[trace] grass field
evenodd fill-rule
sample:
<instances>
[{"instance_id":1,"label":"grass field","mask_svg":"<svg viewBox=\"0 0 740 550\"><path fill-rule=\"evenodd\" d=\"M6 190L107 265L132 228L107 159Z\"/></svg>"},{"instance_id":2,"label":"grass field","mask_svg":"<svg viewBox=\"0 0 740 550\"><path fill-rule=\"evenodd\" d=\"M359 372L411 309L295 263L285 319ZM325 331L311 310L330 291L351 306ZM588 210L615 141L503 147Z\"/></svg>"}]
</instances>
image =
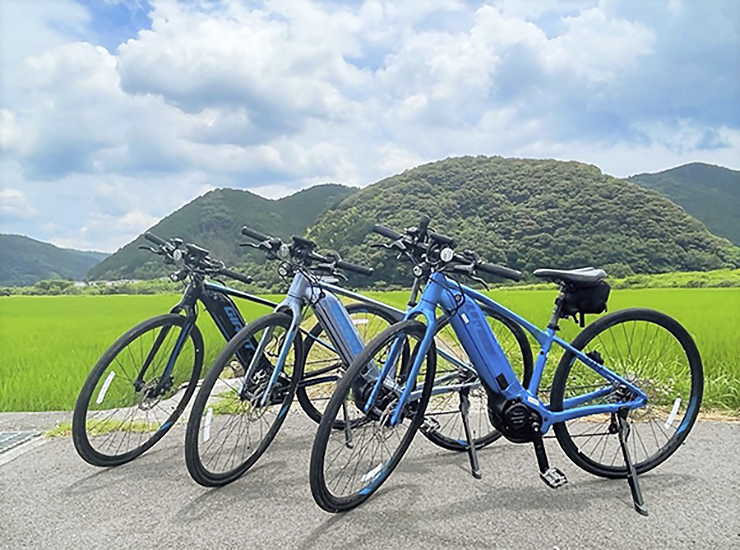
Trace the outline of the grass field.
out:
<instances>
[{"instance_id":1,"label":"grass field","mask_svg":"<svg viewBox=\"0 0 740 550\"><path fill-rule=\"evenodd\" d=\"M151 316L167 312L179 299L173 295L143 295L139 296L74 296L40 297L12 296L0 300L0 411L70 410L89 371L106 348L133 325ZM709 410L724 409L740 412L740 288L650 289L613 291L609 304L611 311L636 306L653 308L671 315L687 327L697 343L704 363L705 379L704 408ZM511 291L494 291L495 299L543 327L549 318L555 293L551 290ZM198 321L206 340L206 368L222 346L222 339L208 316L203 314ZM402 308L407 298L406 291L370 294ZM270 312L266 307L240 303L244 316L248 319ZM577 333L579 328L570 320L563 322L561 336L570 341Z\"/></svg>"}]
</instances>

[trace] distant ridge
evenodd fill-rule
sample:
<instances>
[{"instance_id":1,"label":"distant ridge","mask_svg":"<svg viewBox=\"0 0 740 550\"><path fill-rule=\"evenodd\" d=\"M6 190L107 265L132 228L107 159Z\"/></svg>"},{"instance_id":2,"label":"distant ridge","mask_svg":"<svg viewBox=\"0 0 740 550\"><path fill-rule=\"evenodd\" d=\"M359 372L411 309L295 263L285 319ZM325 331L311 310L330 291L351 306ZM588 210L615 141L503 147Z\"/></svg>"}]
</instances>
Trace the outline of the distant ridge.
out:
<instances>
[{"instance_id":1,"label":"distant ridge","mask_svg":"<svg viewBox=\"0 0 740 550\"><path fill-rule=\"evenodd\" d=\"M309 231L309 236L326 247L335 249L347 259L376 267L375 280L398 284L409 283L409 267L370 245L383 240L371 233L373 224L378 223L398 229L417 224L421 214L431 216L433 228L455 238L461 247L475 248L485 259L530 272L539 267L571 268L592 265L606 268L613 276L676 271L702 271L724 267L740 267L740 249L725 239L713 235L704 225L666 197L633 183L604 174L598 167L577 162L477 156L452 158L419 166L364 188L321 215Z\"/></svg>"},{"instance_id":2,"label":"distant ridge","mask_svg":"<svg viewBox=\"0 0 740 550\"><path fill-rule=\"evenodd\" d=\"M320 213L355 192L357 189L334 183L314 186L278 200L267 199L245 190L229 189L217 189L197 198L159 222L149 230L162 238L178 237L206 248L217 258L233 266L243 264L249 258L257 259L260 263L264 261L264 255L250 255L248 250L238 245L248 240L240 235L241 226L247 225L272 236L287 238L294 234L303 235L310 224L314 223ZM89 279L149 279L166 274L167 270L159 258L138 249L139 245L148 244L141 235L89 271Z\"/></svg>"},{"instance_id":3,"label":"distant ridge","mask_svg":"<svg viewBox=\"0 0 740 550\"><path fill-rule=\"evenodd\" d=\"M708 229L717 235L729 238L735 245L740 245L740 172L723 167L702 163L693 163L656 173L637 174L628 179L643 186L657 191L674 201L706 225Z\"/></svg>"},{"instance_id":4,"label":"distant ridge","mask_svg":"<svg viewBox=\"0 0 740 550\"><path fill-rule=\"evenodd\" d=\"M0 234L0 286L30 286L41 280L50 279L65 279L82 280L89 269L108 256L104 253L61 248L49 243L38 241L25 236Z\"/></svg>"}]
</instances>

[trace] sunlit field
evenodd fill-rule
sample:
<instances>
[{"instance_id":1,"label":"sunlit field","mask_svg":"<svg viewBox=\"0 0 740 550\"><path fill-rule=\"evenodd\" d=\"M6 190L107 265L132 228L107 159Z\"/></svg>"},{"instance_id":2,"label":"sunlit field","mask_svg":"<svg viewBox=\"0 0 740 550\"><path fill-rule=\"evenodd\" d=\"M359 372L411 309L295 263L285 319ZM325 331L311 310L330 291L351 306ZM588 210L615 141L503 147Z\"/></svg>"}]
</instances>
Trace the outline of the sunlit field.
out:
<instances>
[{"instance_id":1,"label":"sunlit field","mask_svg":"<svg viewBox=\"0 0 740 550\"><path fill-rule=\"evenodd\" d=\"M169 311L180 297L173 295L118 296L3 297L0 303L0 411L71 410L86 376L105 349L128 329L146 318ZM698 345L704 365L705 379L704 410L728 409L740 412L740 336L740 288L721 289L654 289L613 291L609 303L610 311L628 307L649 307L673 316L687 328ZM491 295L506 306L540 326L546 325L556 291L513 291L497 290ZM206 342L205 370L223 345L223 339L204 310L198 320ZM370 293L372 297L403 308L408 294L400 292ZM239 302L244 317L248 320L269 312L269 308L245 302ZM574 338L579 328L572 320L563 320L561 336L567 340ZM545 385L551 379L558 357L553 353L544 377Z\"/></svg>"}]
</instances>

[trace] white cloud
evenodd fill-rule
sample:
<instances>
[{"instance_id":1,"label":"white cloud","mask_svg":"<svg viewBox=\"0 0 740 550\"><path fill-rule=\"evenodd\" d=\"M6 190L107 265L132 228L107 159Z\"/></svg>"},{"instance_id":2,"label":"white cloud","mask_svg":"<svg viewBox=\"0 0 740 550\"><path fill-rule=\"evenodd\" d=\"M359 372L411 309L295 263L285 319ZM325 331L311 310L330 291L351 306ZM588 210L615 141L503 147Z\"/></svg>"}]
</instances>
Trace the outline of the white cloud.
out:
<instances>
[{"instance_id":1,"label":"white cloud","mask_svg":"<svg viewBox=\"0 0 740 550\"><path fill-rule=\"evenodd\" d=\"M151 24L115 47L102 47L93 40L100 32L88 10L72 1L1 3L3 102L0 106L0 164L5 188L17 191L14 222L3 218L1 230L32 233L35 237L109 251L209 188L228 186L249 188L270 196L282 196L314 183L333 182L363 185L429 160L468 154L550 157L596 163L609 173L624 175L700 160L740 168L739 81L731 78L740 50L729 3L615 2L608 0L495 0L486 5L450 0L401 3L372 0L356 3L280 0L251 3L155 1L149 15Z\"/></svg>"},{"instance_id":2,"label":"white cloud","mask_svg":"<svg viewBox=\"0 0 740 550\"><path fill-rule=\"evenodd\" d=\"M24 194L21 190L10 188L0 189L0 212L5 219L28 219L34 217L37 211L29 202Z\"/></svg>"}]
</instances>

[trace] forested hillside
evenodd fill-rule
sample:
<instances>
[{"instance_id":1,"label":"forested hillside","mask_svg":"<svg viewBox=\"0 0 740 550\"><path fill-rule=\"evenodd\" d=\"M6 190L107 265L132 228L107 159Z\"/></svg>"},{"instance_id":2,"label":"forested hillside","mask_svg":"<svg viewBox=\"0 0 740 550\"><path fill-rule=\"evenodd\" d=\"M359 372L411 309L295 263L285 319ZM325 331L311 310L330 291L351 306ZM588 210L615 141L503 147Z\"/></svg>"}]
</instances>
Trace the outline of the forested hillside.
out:
<instances>
[{"instance_id":1,"label":"forested hillside","mask_svg":"<svg viewBox=\"0 0 740 550\"><path fill-rule=\"evenodd\" d=\"M68 279L81 280L90 268L105 258L107 254L96 252L89 252L60 248L48 243L41 242L24 236L2 234L0 238L0 286L28 286L45 279Z\"/></svg>"},{"instance_id":2,"label":"forested hillside","mask_svg":"<svg viewBox=\"0 0 740 550\"><path fill-rule=\"evenodd\" d=\"M240 235L242 225L250 225L268 234L287 238L294 234L303 235L309 225L313 223L321 212L353 193L356 189L340 185L319 185L278 200L269 200L247 191L231 189L218 189L199 197L153 226L150 231L163 238L178 237L197 244L210 250L213 256L233 265L243 264L247 258L257 258L238 245L247 240ZM89 271L88 279L118 279L125 278L148 279L166 274L167 270L158 257L137 248L146 242L141 236Z\"/></svg>"},{"instance_id":3,"label":"forested hillside","mask_svg":"<svg viewBox=\"0 0 740 550\"><path fill-rule=\"evenodd\" d=\"M688 212L700 220L716 235L728 238L736 245L740 245L740 171L731 170L727 168L700 163L693 163L657 173L633 175L629 180L648 188L656 190L681 206Z\"/></svg>"},{"instance_id":4,"label":"forested hillside","mask_svg":"<svg viewBox=\"0 0 740 550\"><path fill-rule=\"evenodd\" d=\"M725 239L714 236L705 226L674 203L656 192L604 174L597 167L574 162L479 157L453 158L421 166L362 189L319 217L308 234L323 245L337 250L347 259L377 266L376 281L408 283L408 266L390 258L387 252L369 247L382 239L371 234L372 224L379 223L398 228L416 224L422 213L431 216L433 228L455 237L462 246L477 249L486 259L528 271L544 266L568 268L591 265L602 266L614 275L712 269L740 265L740 250Z\"/></svg>"}]
</instances>

